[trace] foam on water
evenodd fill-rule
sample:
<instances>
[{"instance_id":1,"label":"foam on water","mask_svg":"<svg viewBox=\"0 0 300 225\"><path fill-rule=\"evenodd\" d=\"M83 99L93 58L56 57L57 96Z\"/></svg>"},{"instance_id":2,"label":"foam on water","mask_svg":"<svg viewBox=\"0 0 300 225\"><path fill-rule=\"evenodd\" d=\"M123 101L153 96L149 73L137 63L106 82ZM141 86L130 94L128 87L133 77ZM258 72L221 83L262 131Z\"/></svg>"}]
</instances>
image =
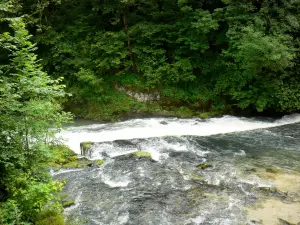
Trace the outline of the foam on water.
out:
<instances>
[{"instance_id":1,"label":"foam on water","mask_svg":"<svg viewBox=\"0 0 300 225\"><path fill-rule=\"evenodd\" d=\"M127 178L126 177L121 180L119 179L121 178L115 179L113 179L107 175L102 174L102 176L101 177L103 182L109 186L113 188L120 187L124 187L128 186L128 185L131 181Z\"/></svg>"},{"instance_id":2,"label":"foam on water","mask_svg":"<svg viewBox=\"0 0 300 225\"><path fill-rule=\"evenodd\" d=\"M132 153L141 149L138 149L133 147L123 146L116 146L111 142L106 142L102 143L98 143L94 146L93 146L92 150L96 149L96 151L92 151L89 157L92 160L101 159L103 158L102 153L104 152L111 158Z\"/></svg>"},{"instance_id":3,"label":"foam on water","mask_svg":"<svg viewBox=\"0 0 300 225\"><path fill-rule=\"evenodd\" d=\"M198 216L195 218L191 218L188 222L188 223L192 222L196 224L200 224L204 222L206 218L203 216Z\"/></svg>"},{"instance_id":4,"label":"foam on water","mask_svg":"<svg viewBox=\"0 0 300 225\"><path fill-rule=\"evenodd\" d=\"M140 138L189 135L206 136L217 134L234 132L252 130L262 128L267 128L300 122L300 114L292 114L294 115L289 115L273 122L260 121L255 119L241 118L230 116L224 116L221 118L214 118L205 120L197 119L160 118L140 119L129 120L124 122L109 124L96 124L85 126L70 127L63 131L58 136L63 138L66 144L74 151L79 154L80 152L80 143L85 141L100 142Z\"/></svg>"},{"instance_id":5,"label":"foam on water","mask_svg":"<svg viewBox=\"0 0 300 225\"><path fill-rule=\"evenodd\" d=\"M50 170L50 174L53 176L64 173L77 172L82 170L84 169L79 168L81 169L61 169L58 171Z\"/></svg>"}]
</instances>

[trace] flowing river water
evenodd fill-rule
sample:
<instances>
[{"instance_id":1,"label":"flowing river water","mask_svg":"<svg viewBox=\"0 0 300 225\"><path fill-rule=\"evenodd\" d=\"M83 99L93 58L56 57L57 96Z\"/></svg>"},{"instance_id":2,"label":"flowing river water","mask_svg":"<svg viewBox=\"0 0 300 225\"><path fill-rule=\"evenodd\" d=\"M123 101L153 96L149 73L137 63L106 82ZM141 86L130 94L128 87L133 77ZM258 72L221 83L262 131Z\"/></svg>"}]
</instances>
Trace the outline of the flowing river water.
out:
<instances>
[{"instance_id":1,"label":"flowing river water","mask_svg":"<svg viewBox=\"0 0 300 225\"><path fill-rule=\"evenodd\" d=\"M71 216L86 218L88 225L117 225L121 224L132 225L194 225L198 224L213 225L242 225L263 224L267 225L286 224L299 224L300 218L300 114L294 114L276 120L264 118L241 118L230 116L225 116L221 118L202 119L153 118L129 120L124 122L102 124L76 125L68 128L59 135L72 150L80 155L80 143L90 141L95 143L87 157L91 159L104 159L103 166L63 170L53 173L55 179L67 181L64 191L71 195L77 204L65 209L65 213ZM144 158L128 157L131 153L140 150L149 152L153 158ZM208 168L198 168L199 163Z\"/></svg>"}]
</instances>

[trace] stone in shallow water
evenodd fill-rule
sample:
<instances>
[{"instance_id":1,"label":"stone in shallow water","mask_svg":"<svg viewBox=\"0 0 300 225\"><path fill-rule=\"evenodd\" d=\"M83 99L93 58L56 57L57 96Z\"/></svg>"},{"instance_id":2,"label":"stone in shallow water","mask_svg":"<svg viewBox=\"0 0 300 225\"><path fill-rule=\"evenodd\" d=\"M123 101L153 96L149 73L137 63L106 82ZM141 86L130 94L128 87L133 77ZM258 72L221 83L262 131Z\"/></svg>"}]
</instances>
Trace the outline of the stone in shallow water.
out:
<instances>
[{"instance_id":1,"label":"stone in shallow water","mask_svg":"<svg viewBox=\"0 0 300 225\"><path fill-rule=\"evenodd\" d=\"M148 158L152 158L151 154L149 152L141 151L137 151L130 154L130 155L134 157L142 158L146 158L144 157Z\"/></svg>"},{"instance_id":2,"label":"stone in shallow water","mask_svg":"<svg viewBox=\"0 0 300 225\"><path fill-rule=\"evenodd\" d=\"M165 125L169 124L165 121L161 121L160 124Z\"/></svg>"},{"instance_id":3,"label":"stone in shallow water","mask_svg":"<svg viewBox=\"0 0 300 225\"><path fill-rule=\"evenodd\" d=\"M197 167L197 168L204 169L202 170L209 168L211 168L213 166L209 164L200 163L202 164L198 164Z\"/></svg>"},{"instance_id":4,"label":"stone in shallow water","mask_svg":"<svg viewBox=\"0 0 300 225\"><path fill-rule=\"evenodd\" d=\"M94 143L90 142L82 142L80 143L81 155L86 155L91 148L93 147Z\"/></svg>"},{"instance_id":5,"label":"stone in shallow water","mask_svg":"<svg viewBox=\"0 0 300 225\"><path fill-rule=\"evenodd\" d=\"M262 224L266 225L270 225L283 224L285 223L279 223L278 217L279 218L284 221L288 221L290 222L286 224L298 224L300 221L300 204L299 202L291 203L288 204L284 203L279 199L274 198L270 198L263 202L261 204L254 208L249 208L247 209L248 215L249 220L262 221Z\"/></svg>"}]
</instances>

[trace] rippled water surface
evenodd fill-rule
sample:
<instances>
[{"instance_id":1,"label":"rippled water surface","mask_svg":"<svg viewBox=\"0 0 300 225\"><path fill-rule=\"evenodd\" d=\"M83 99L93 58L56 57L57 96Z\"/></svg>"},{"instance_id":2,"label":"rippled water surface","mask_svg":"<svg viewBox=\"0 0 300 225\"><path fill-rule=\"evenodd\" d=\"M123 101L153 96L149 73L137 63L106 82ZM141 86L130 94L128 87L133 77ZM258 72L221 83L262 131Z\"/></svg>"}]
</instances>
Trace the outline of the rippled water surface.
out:
<instances>
[{"instance_id":1,"label":"rippled water surface","mask_svg":"<svg viewBox=\"0 0 300 225\"><path fill-rule=\"evenodd\" d=\"M87 219L87 224L91 225L102 224L131 224L136 225L145 224L190 224L268 224L281 224L285 221L296 224L300 221L300 162L300 115L295 114L278 120L262 119L248 119L228 116L206 120L194 119L168 119L164 118L146 119L138 119L112 124L94 124L70 127L60 135L74 152L80 153L79 142L88 141L96 142L87 156L91 159L104 159L104 164L100 167L88 167L83 169L63 170L54 173L55 178L61 180L68 180L64 191L70 194L75 201L75 205L66 209L65 213ZM151 153L152 158L142 158L130 157L130 153L140 150ZM210 166L204 169L196 168L199 164Z\"/></svg>"}]
</instances>

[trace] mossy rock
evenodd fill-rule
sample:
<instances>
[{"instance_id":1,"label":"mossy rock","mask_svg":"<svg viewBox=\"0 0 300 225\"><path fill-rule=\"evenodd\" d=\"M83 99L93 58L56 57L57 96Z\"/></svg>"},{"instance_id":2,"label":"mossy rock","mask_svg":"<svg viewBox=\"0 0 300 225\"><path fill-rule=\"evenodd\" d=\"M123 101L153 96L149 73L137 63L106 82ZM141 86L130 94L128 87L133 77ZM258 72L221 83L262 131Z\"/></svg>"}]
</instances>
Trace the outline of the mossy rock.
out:
<instances>
[{"instance_id":1,"label":"mossy rock","mask_svg":"<svg viewBox=\"0 0 300 225\"><path fill-rule=\"evenodd\" d=\"M89 150L93 147L94 143L92 142L82 142L80 143L81 155L85 155L88 151Z\"/></svg>"},{"instance_id":2,"label":"mossy rock","mask_svg":"<svg viewBox=\"0 0 300 225\"><path fill-rule=\"evenodd\" d=\"M181 108L175 110L175 114L176 116L184 118L189 117L193 117L195 113L194 112L194 111L187 107L181 106L183 107L179 107Z\"/></svg>"},{"instance_id":3,"label":"mossy rock","mask_svg":"<svg viewBox=\"0 0 300 225\"><path fill-rule=\"evenodd\" d=\"M68 200L70 201L63 202L62 205L64 208L71 207L69 206L75 205L75 202L72 200Z\"/></svg>"},{"instance_id":4,"label":"mossy rock","mask_svg":"<svg viewBox=\"0 0 300 225\"><path fill-rule=\"evenodd\" d=\"M194 181L203 182L204 180L205 179L201 176L197 174L193 174L191 177L191 180Z\"/></svg>"},{"instance_id":5,"label":"mossy rock","mask_svg":"<svg viewBox=\"0 0 300 225\"><path fill-rule=\"evenodd\" d=\"M98 161L93 161L89 160L86 158L78 158L78 156L71 150L66 146L60 145L53 147L55 151L55 155L56 155L53 162L49 162L47 165L56 171L60 170L62 168L83 168L87 166L96 166L102 165L103 161L102 159L102 162ZM85 144L83 144L84 147L88 147L94 145L90 142L85 142Z\"/></svg>"},{"instance_id":6,"label":"mossy rock","mask_svg":"<svg viewBox=\"0 0 300 225\"><path fill-rule=\"evenodd\" d=\"M55 151L54 157L52 162L47 163L46 167L47 165L56 171L60 170L65 165L74 162L76 162L78 159L77 155L71 150L66 146L62 145L55 145L57 146L52 146L54 153Z\"/></svg>"},{"instance_id":7,"label":"mossy rock","mask_svg":"<svg viewBox=\"0 0 300 225\"><path fill-rule=\"evenodd\" d=\"M199 164L198 163L197 168L199 168L203 170L209 168L213 167L211 166L213 165L207 164L201 163L203 164Z\"/></svg>"},{"instance_id":8,"label":"mossy rock","mask_svg":"<svg viewBox=\"0 0 300 225\"><path fill-rule=\"evenodd\" d=\"M41 212L36 216L34 225L65 225L64 219L61 213L57 211L50 210L46 210Z\"/></svg>"},{"instance_id":9,"label":"mossy rock","mask_svg":"<svg viewBox=\"0 0 300 225\"><path fill-rule=\"evenodd\" d=\"M61 165L54 162L50 162L46 165L51 168L55 171L59 171L62 167Z\"/></svg>"},{"instance_id":10,"label":"mossy rock","mask_svg":"<svg viewBox=\"0 0 300 225\"><path fill-rule=\"evenodd\" d=\"M152 159L152 157L150 153L149 152L141 151L137 151L132 153L129 155L133 157L144 158L148 158Z\"/></svg>"},{"instance_id":11,"label":"mossy rock","mask_svg":"<svg viewBox=\"0 0 300 225\"><path fill-rule=\"evenodd\" d=\"M77 154L75 153L66 146L62 145L61 145L52 146L52 147L55 153L54 154L54 158L52 164L52 166L54 165L53 163L55 163L61 165L69 162L74 161L78 159Z\"/></svg>"},{"instance_id":12,"label":"mossy rock","mask_svg":"<svg viewBox=\"0 0 300 225\"><path fill-rule=\"evenodd\" d=\"M199 116L201 119L206 119L211 117L211 114L208 112L202 112L204 113L200 113Z\"/></svg>"},{"instance_id":13,"label":"mossy rock","mask_svg":"<svg viewBox=\"0 0 300 225\"><path fill-rule=\"evenodd\" d=\"M257 172L257 169L255 168L246 168L245 170L245 174L246 172L248 174Z\"/></svg>"},{"instance_id":14,"label":"mossy rock","mask_svg":"<svg viewBox=\"0 0 300 225\"><path fill-rule=\"evenodd\" d=\"M276 188L272 187L258 187L259 190L263 192L263 193L268 195L269 194L277 193L277 192Z\"/></svg>"},{"instance_id":15,"label":"mossy rock","mask_svg":"<svg viewBox=\"0 0 300 225\"><path fill-rule=\"evenodd\" d=\"M75 161L69 162L61 166L64 168L83 168L89 166L93 166L97 165L98 166L102 165L104 161L102 160L93 161L89 160L86 158L77 158L77 160Z\"/></svg>"},{"instance_id":16,"label":"mossy rock","mask_svg":"<svg viewBox=\"0 0 300 225\"><path fill-rule=\"evenodd\" d=\"M265 169L267 171L265 172L272 173L279 173L282 171L280 169L272 167L269 167Z\"/></svg>"},{"instance_id":17,"label":"mossy rock","mask_svg":"<svg viewBox=\"0 0 300 225\"><path fill-rule=\"evenodd\" d=\"M57 193L58 198L59 196L59 201L61 205L65 208L66 208L70 206L75 204L75 201L72 199L71 195L65 192L61 192Z\"/></svg>"},{"instance_id":18,"label":"mossy rock","mask_svg":"<svg viewBox=\"0 0 300 225\"><path fill-rule=\"evenodd\" d=\"M101 166L104 162L104 160L100 159L102 160L98 160L93 163L94 165Z\"/></svg>"},{"instance_id":19,"label":"mossy rock","mask_svg":"<svg viewBox=\"0 0 300 225\"><path fill-rule=\"evenodd\" d=\"M203 112L199 114L199 117L202 119L206 119L219 115L217 112Z\"/></svg>"},{"instance_id":20,"label":"mossy rock","mask_svg":"<svg viewBox=\"0 0 300 225\"><path fill-rule=\"evenodd\" d=\"M72 157L69 162L67 159L65 162L65 163L58 164L54 162L48 163L48 166L52 168L56 171L60 170L62 168L83 168L89 166L89 167L96 166L101 166L104 162L105 161L101 159L101 160L92 161L85 158Z\"/></svg>"},{"instance_id":21,"label":"mossy rock","mask_svg":"<svg viewBox=\"0 0 300 225\"><path fill-rule=\"evenodd\" d=\"M203 190L199 189L199 186L195 186L197 187L194 187L190 189L189 189L186 191L187 195L187 197L192 199L196 199L200 197L203 197Z\"/></svg>"},{"instance_id":22,"label":"mossy rock","mask_svg":"<svg viewBox=\"0 0 300 225\"><path fill-rule=\"evenodd\" d=\"M61 166L64 168L83 168L84 166L78 162L76 161L72 161L74 162L69 162Z\"/></svg>"},{"instance_id":23,"label":"mossy rock","mask_svg":"<svg viewBox=\"0 0 300 225\"><path fill-rule=\"evenodd\" d=\"M296 224L292 223L289 222L280 218L278 218L279 224L280 225L300 225L300 222Z\"/></svg>"}]
</instances>

